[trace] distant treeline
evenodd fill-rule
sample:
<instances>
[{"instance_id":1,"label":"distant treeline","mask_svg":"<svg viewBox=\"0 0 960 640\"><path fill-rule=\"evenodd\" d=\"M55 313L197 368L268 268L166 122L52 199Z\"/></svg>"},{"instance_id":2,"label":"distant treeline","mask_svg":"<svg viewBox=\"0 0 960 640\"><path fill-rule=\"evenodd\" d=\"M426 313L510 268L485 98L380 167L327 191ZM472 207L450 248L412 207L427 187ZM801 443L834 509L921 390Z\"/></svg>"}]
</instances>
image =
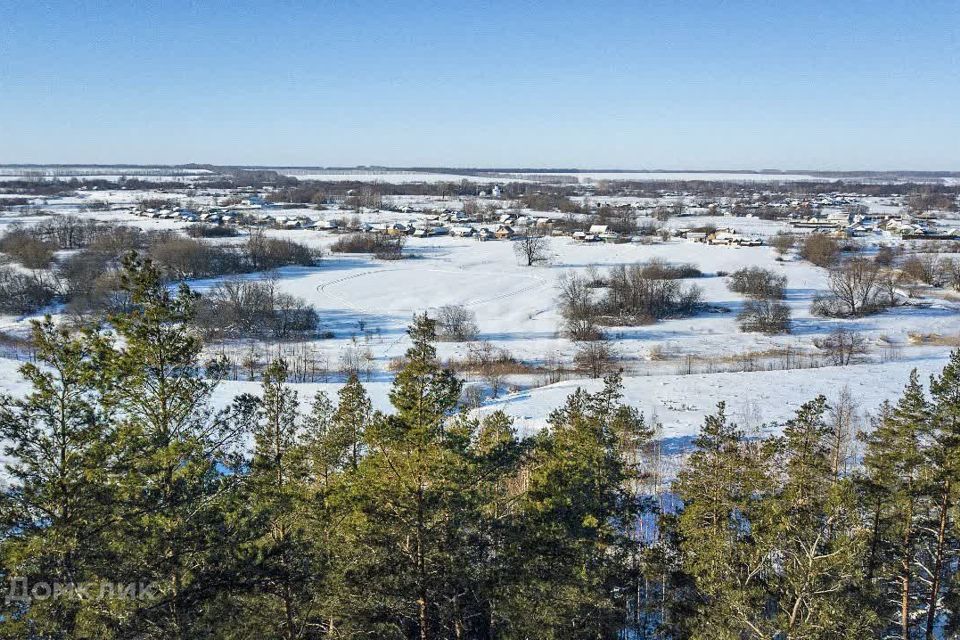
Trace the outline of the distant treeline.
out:
<instances>
[{"instance_id":1,"label":"distant treeline","mask_svg":"<svg viewBox=\"0 0 960 640\"><path fill-rule=\"evenodd\" d=\"M121 286L122 262L134 251L152 259L166 282L205 278L227 278L210 289L204 298L203 313L196 316L197 324L209 338L248 337L269 337L284 339L316 335L316 312L304 300L279 292L273 282L243 282L229 277L256 272L267 272L287 266L315 266L321 258L320 251L287 239L271 238L259 231L229 243L216 243L184 236L175 231L145 231L135 227L102 222L71 216L55 216L28 227L14 225L0 237L0 252L30 271L0 264L0 313L24 315L35 313L56 300L65 303L65 311L80 322L125 310L130 303ZM70 252L58 258L59 251Z\"/></svg>"},{"instance_id":2,"label":"distant treeline","mask_svg":"<svg viewBox=\"0 0 960 640\"><path fill-rule=\"evenodd\" d=\"M93 176L82 178L27 178L0 182L0 190L10 193L44 196L66 195L82 188L93 190L119 189L164 191L208 188L215 189L275 187L282 190L273 198L286 202L321 202L326 199L341 198L360 190L373 188L382 196L474 196L483 191L490 193L494 185L500 186L502 198L515 199L532 194L661 197L665 194L676 193L705 197L734 197L746 194L776 192L793 195L820 195L838 192L858 193L870 196L902 196L914 194L960 195L960 185L948 185L926 181L891 183L864 182L853 179L865 175L860 172L831 181L807 180L792 180L780 182L741 183L715 180L638 180L618 177L581 184L556 184L546 180L533 182L518 181L512 176L492 177L482 181L452 178L448 181L395 183L372 180L328 181L299 179L267 169L218 168L215 174L175 182L151 180L147 177L133 176L118 180L107 180ZM924 178L924 175L911 173L905 177Z\"/></svg>"}]
</instances>

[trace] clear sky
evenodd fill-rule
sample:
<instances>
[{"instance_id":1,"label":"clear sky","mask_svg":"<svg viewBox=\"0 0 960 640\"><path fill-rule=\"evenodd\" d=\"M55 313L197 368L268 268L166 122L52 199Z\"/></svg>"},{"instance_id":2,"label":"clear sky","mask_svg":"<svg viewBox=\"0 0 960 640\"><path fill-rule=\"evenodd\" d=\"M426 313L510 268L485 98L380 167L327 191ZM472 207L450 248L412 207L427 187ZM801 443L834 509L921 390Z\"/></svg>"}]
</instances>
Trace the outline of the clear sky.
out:
<instances>
[{"instance_id":1,"label":"clear sky","mask_svg":"<svg viewBox=\"0 0 960 640\"><path fill-rule=\"evenodd\" d=\"M899 2L886 0L657 2L514 2L238 1L0 0L0 163L214 163L247 164L630 168L779 168L960 170L960 0Z\"/></svg>"}]
</instances>

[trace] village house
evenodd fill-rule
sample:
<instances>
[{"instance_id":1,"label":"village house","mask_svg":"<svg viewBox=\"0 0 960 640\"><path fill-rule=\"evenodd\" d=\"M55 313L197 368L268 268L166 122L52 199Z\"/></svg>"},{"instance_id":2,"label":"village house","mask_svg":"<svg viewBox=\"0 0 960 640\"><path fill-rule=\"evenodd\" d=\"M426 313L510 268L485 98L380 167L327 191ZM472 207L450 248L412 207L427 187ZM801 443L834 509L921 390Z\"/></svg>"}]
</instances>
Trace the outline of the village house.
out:
<instances>
[{"instance_id":1,"label":"village house","mask_svg":"<svg viewBox=\"0 0 960 640\"><path fill-rule=\"evenodd\" d=\"M760 246L763 244L761 238L740 235L735 230L729 229L718 230L706 236L705 242L709 244L716 245L741 246Z\"/></svg>"},{"instance_id":2,"label":"village house","mask_svg":"<svg viewBox=\"0 0 960 640\"><path fill-rule=\"evenodd\" d=\"M690 241L699 242L703 242L706 240L708 233L701 231L697 231L683 230L679 235L684 238Z\"/></svg>"},{"instance_id":3,"label":"village house","mask_svg":"<svg viewBox=\"0 0 960 640\"><path fill-rule=\"evenodd\" d=\"M450 235L456 237L472 237L475 233L475 228L468 226L455 226L450 228Z\"/></svg>"}]
</instances>

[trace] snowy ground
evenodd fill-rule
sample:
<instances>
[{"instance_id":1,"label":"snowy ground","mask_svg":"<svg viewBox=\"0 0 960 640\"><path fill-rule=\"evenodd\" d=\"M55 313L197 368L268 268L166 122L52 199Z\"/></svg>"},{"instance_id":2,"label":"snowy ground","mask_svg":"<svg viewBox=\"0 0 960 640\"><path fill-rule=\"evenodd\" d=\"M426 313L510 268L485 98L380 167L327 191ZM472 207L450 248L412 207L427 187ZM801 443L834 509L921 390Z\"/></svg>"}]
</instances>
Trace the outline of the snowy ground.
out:
<instances>
[{"instance_id":1,"label":"snowy ground","mask_svg":"<svg viewBox=\"0 0 960 640\"><path fill-rule=\"evenodd\" d=\"M549 182L555 184L587 184L606 181L658 181L667 182L690 181L705 181L741 184L757 183L812 182L832 182L836 177L799 173L768 173L708 171L606 171L559 172L543 171L506 172L433 172L391 169L366 169L360 168L338 169L269 167L279 173L300 179L330 182L345 181L399 183L429 183L466 181L487 183L494 182ZM902 180L895 178L879 178L875 176L847 176L847 181L884 182L897 182ZM952 178L944 177L932 177L924 179L949 184Z\"/></svg>"},{"instance_id":2,"label":"snowy ground","mask_svg":"<svg viewBox=\"0 0 960 640\"><path fill-rule=\"evenodd\" d=\"M663 424L663 438L680 449L696 434L706 416L716 412L718 402L725 401L728 417L748 431L776 429L776 424L788 420L802 403L821 394L833 401L844 386L848 388L862 414L874 414L882 402L897 399L907 381L910 370L915 367L925 383L931 374L938 374L947 362L947 354L938 350L929 350L908 360L888 363L812 369L681 375L640 376L624 378L624 394L630 403ZM598 391L603 386L599 380L572 380L513 394L480 409L481 415L499 409L514 415L521 432L532 432L544 427L547 415L578 387L591 391Z\"/></svg>"},{"instance_id":3,"label":"snowy ground","mask_svg":"<svg viewBox=\"0 0 960 640\"><path fill-rule=\"evenodd\" d=\"M548 181L552 183L567 183L571 184L607 181L671 181L694 180L740 183L756 182L827 181L827 179L804 174L767 174L724 172L604 172L524 172L465 174L386 170L324 170L304 168L276 168L279 173L303 180L330 181L353 181L399 183L415 183L458 182L462 180L473 182L507 182Z\"/></svg>"},{"instance_id":4,"label":"snowy ground","mask_svg":"<svg viewBox=\"0 0 960 640\"><path fill-rule=\"evenodd\" d=\"M924 299L923 303L852 321L825 320L810 315L810 301L825 285L826 271L794 258L779 262L771 248L711 246L678 239L650 244L580 244L568 238L550 239L551 264L532 268L519 266L510 242L480 242L470 239L440 237L408 240L406 261L382 262L367 256L327 255L317 268L288 268L272 274L281 289L306 299L317 309L322 328L335 336L312 344L335 364L347 349L369 349L377 369L368 388L377 406L386 408L390 360L402 355L407 343L404 331L414 313L449 304L463 304L475 313L482 339L527 363L571 362L575 345L558 334L557 283L564 274L656 259L695 264L705 276L687 281L702 288L706 302L728 311L609 330L625 371L626 400L663 421L667 438L687 439L719 400L727 399L731 412L758 423L786 418L799 404L819 393L831 395L847 384L865 411L898 393L913 366L928 375L944 365L950 348L913 345L911 333L960 336L960 306L948 300ZM727 279L716 274L756 264L786 274L794 331L791 335L771 337L739 332L734 318L745 300L727 289ZM813 341L839 323L864 333L873 347L865 363L843 367L729 373L745 353L789 349L813 352ZM487 402L484 412L501 406L516 416L525 430L540 428L550 410L578 385L597 386L597 381L571 380L545 388L536 374L509 380L519 391ZM754 218L685 217L670 219L670 227L690 227L705 224L735 228L752 235L770 236L786 226ZM84 201L101 200L116 206L132 206L145 197L170 197L163 193L108 191L47 203L53 214L78 213ZM82 215L155 229L180 228L185 223L136 217L127 211L89 211ZM322 231L291 230L270 232L326 249L337 237ZM22 393L16 361L0 359L0 389ZM29 224L41 219L33 210L0 216L0 228L13 223ZM218 403L225 403L236 391L257 389L256 383L230 382L218 391ZM325 218L351 216L347 211L303 209L277 213ZM464 357L470 344L440 343L442 358ZM0 330L23 331L29 322L26 318L0 317ZM413 214L365 213L367 220L409 220ZM334 393L338 384L301 385L301 397L308 398L320 387ZM223 194L192 194L196 201L210 204ZM211 280L191 283L201 291L214 284ZM889 206L878 200L870 206Z\"/></svg>"}]
</instances>

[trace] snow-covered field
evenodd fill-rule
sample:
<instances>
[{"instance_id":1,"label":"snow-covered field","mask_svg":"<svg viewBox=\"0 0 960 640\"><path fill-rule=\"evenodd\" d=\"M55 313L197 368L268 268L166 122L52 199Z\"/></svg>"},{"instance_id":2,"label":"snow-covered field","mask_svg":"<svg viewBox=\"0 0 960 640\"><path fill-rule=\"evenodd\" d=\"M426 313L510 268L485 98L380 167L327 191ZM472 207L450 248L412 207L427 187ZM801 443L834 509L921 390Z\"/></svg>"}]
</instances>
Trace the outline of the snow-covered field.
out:
<instances>
[{"instance_id":1,"label":"snow-covered field","mask_svg":"<svg viewBox=\"0 0 960 640\"><path fill-rule=\"evenodd\" d=\"M673 172L652 171L648 172L588 172L566 173L542 173L530 174L538 177L567 179L571 182L630 181L707 181L737 183L807 181L829 181L829 179L805 174L782 174L722 172Z\"/></svg>"},{"instance_id":2,"label":"snow-covered field","mask_svg":"<svg viewBox=\"0 0 960 640\"><path fill-rule=\"evenodd\" d=\"M364 170L355 169L335 170L331 169L287 168L274 168L279 173L303 180L330 181L354 181L400 183L412 183L457 182L464 180L475 182L520 181L544 181L568 183L627 180L650 181L674 181L697 180L742 183L755 182L818 181L829 181L825 178L819 178L805 174L774 174L723 172L521 172L459 173L388 170Z\"/></svg>"},{"instance_id":3,"label":"snow-covered field","mask_svg":"<svg viewBox=\"0 0 960 640\"><path fill-rule=\"evenodd\" d=\"M788 420L802 403L821 394L833 401L845 386L864 414L874 414L883 401L896 399L906 384L910 369L916 368L924 382L931 374L938 374L946 363L946 354L935 351L901 362L786 370L702 374L640 376L624 378L624 393L629 402L663 424L663 437L681 447L697 432L706 416L715 413L719 402L726 402L727 415L741 427L751 431L768 427L776 431L776 424ZM579 380L567 381L514 394L480 409L481 414L501 409L515 416L519 430L529 433L543 427L547 415L579 386L594 393L602 387L601 380Z\"/></svg>"},{"instance_id":4,"label":"snow-covered field","mask_svg":"<svg viewBox=\"0 0 960 640\"><path fill-rule=\"evenodd\" d=\"M0 167L0 182L18 180L98 180L117 181L123 178L138 178L158 182L189 182L195 179L212 176L213 172L207 169L139 166L57 166L5 165Z\"/></svg>"},{"instance_id":5,"label":"snow-covered field","mask_svg":"<svg viewBox=\"0 0 960 640\"><path fill-rule=\"evenodd\" d=\"M435 172L392 169L366 169L360 168L336 169L277 167L265 167L281 174L304 180L327 182L349 181L393 183L397 184L416 183L457 182L463 181L487 183L494 182L546 182L564 184L586 184L604 181L651 181L655 182L704 181L745 184L756 183L815 182L832 182L836 177L801 173L774 173L707 171L587 171L566 172L536 171L512 172ZM846 180L862 180L868 182L897 182L897 178L881 178L874 176L847 176ZM942 177L931 177L922 179L948 184L956 178Z\"/></svg>"},{"instance_id":6,"label":"snow-covered field","mask_svg":"<svg viewBox=\"0 0 960 640\"><path fill-rule=\"evenodd\" d=\"M925 375L937 371L947 361L949 346L914 345L914 333L960 337L960 305L947 299L930 298L871 317L846 321L821 319L810 314L810 302L826 283L826 271L793 257L780 261L770 247L715 246L678 239L642 244L579 243L567 237L550 238L551 263L533 268L518 265L512 243L448 237L408 238L409 259L385 262L363 255L344 256L327 252L319 267L284 269L271 274L249 274L247 278L275 277L278 288L307 300L318 312L322 329L334 335L310 345L334 364L349 350L363 349L372 355L375 371L368 386L376 405L386 409L390 362L406 349L405 329L415 313L449 305L464 305L476 315L480 339L536 368L546 362L571 364L575 345L559 333L558 282L566 274L658 259L696 265L705 275L687 281L702 288L705 302L726 312L704 312L694 317L665 320L651 325L610 328L609 334L624 371L626 400L662 421L666 438L688 439L719 400L726 400L734 417L757 424L786 418L800 403L820 393L831 396L847 385L864 410L873 410L880 401L896 396L914 366ZM728 290L725 274L746 266L764 266L788 277L787 300L793 316L793 333L777 337L739 332L735 318L745 298ZM578 385L596 388L598 381L576 378L546 387L544 376L532 374L510 377L511 394L487 400L482 412L504 407L526 431L542 427L550 410ZM843 367L779 370L791 365L776 362L781 352L815 353L814 342L840 323L865 335L872 351L863 362ZM744 233L769 237L786 225L747 217L682 217L669 220L671 227L691 227L703 224L737 228ZM43 207L54 215L80 212L80 205L93 199L120 206L160 194L105 191L82 198L65 198ZM124 210L82 212L87 216L154 229L176 229L187 223L138 217ZM327 232L300 229L269 232L327 250L337 237ZM0 389L22 393L16 361L0 359ZM0 230L11 223L30 224L42 218L31 209L0 216ZM235 392L257 389L254 382L229 382L218 391L217 403L226 403ZM462 343L440 343L441 358L464 358L473 345ZM347 211L300 209L280 213L330 219L353 214ZM0 330L23 332L28 318L0 317ZM365 212L361 217L370 220L409 220L414 214ZM338 383L298 385L305 400L319 388L335 393ZM190 284L202 292L216 281L197 281ZM756 363L748 369L742 362L746 354L756 354ZM191 196L209 205L217 194Z\"/></svg>"},{"instance_id":7,"label":"snow-covered field","mask_svg":"<svg viewBox=\"0 0 960 640\"><path fill-rule=\"evenodd\" d=\"M272 168L282 175L294 177L301 180L328 182L377 182L399 184L418 183L458 182L465 180L472 182L489 182L498 181L495 176L473 175L450 173L435 173L416 171L388 170L363 170L359 169L339 170L288 168Z\"/></svg>"}]
</instances>

